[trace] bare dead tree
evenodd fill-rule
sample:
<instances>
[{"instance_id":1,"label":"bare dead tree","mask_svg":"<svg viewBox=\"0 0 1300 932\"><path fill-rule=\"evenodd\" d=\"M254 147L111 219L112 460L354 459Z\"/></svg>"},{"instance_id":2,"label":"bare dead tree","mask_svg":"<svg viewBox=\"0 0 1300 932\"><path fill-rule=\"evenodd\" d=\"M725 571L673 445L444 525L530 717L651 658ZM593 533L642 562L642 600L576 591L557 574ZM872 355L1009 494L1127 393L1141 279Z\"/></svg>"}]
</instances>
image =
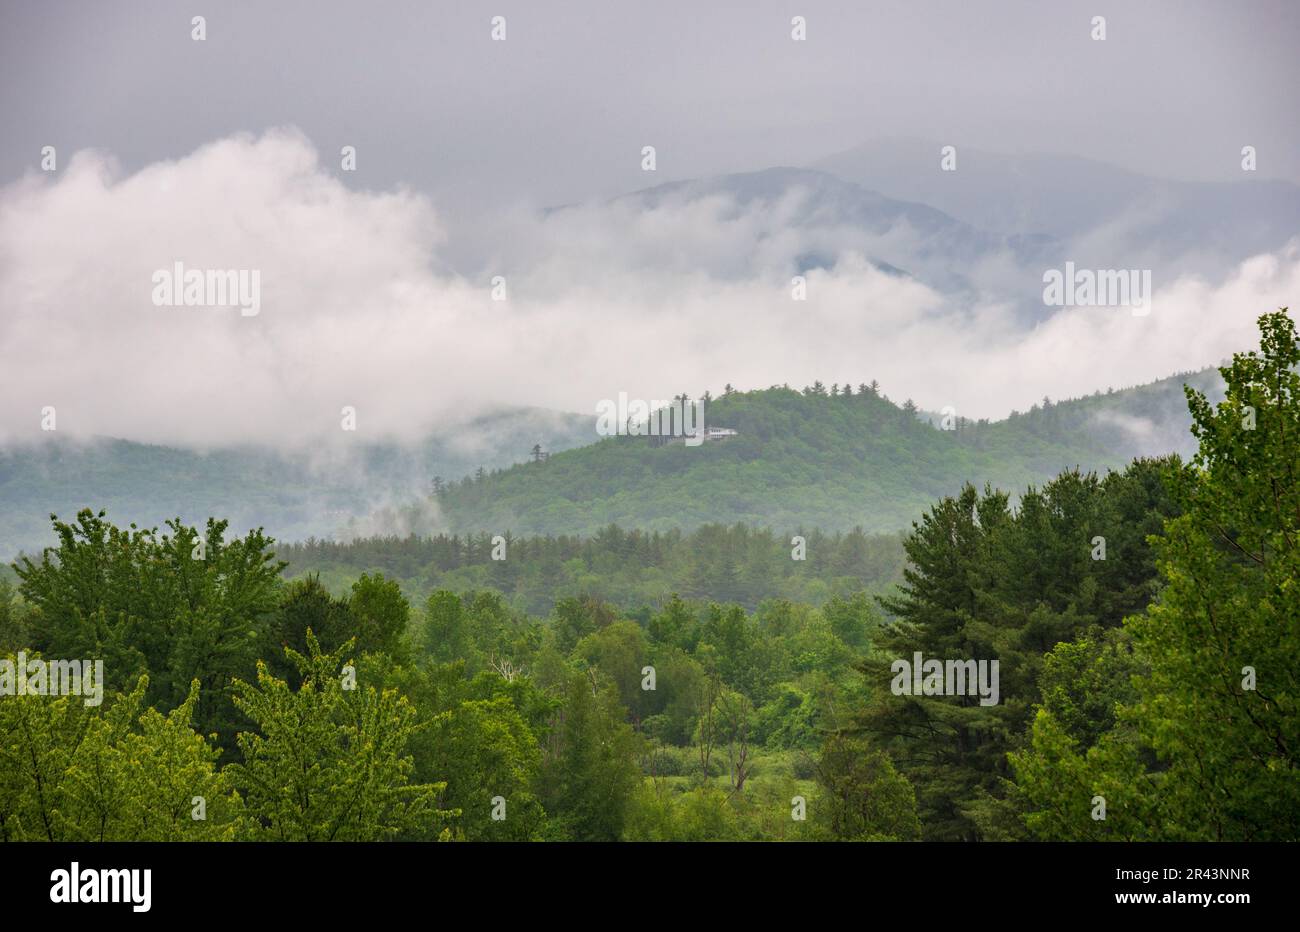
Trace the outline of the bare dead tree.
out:
<instances>
[{"instance_id":1,"label":"bare dead tree","mask_svg":"<svg viewBox=\"0 0 1300 932\"><path fill-rule=\"evenodd\" d=\"M525 669L523 665L516 666L510 658L504 657L501 658L489 657L489 664L493 670L499 674L502 678L508 682L512 682L516 678L525 674Z\"/></svg>"}]
</instances>

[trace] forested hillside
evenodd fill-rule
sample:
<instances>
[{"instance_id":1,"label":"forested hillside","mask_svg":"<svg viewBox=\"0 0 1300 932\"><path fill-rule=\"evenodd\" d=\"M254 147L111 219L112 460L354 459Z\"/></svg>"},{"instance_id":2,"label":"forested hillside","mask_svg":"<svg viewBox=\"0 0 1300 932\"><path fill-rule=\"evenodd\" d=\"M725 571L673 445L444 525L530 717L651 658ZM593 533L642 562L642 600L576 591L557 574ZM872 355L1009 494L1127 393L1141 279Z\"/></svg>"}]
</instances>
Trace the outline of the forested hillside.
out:
<instances>
[{"instance_id":1,"label":"forested hillside","mask_svg":"<svg viewBox=\"0 0 1300 932\"><path fill-rule=\"evenodd\" d=\"M889 595L837 592L818 604L766 597L752 609L716 592L670 594L636 606L644 581L626 568L642 558L685 567L692 549L732 551L739 567L765 571L782 542L744 527L656 537L608 528L593 540L515 541L526 567L588 565L599 576L604 548L625 606L585 593L557 597L543 612L517 607L497 589L475 541L379 541L338 552L321 546L290 549L295 559L387 561L403 577L417 578L424 560L459 583L482 571L476 591L437 588L413 602L394 579L368 571L334 594L314 576L288 580L275 543L260 532L230 535L224 522L126 530L89 511L52 525L59 546L14 565L18 584L0 587L0 840L720 840L996 840L1297 840L1300 836L1300 598L1300 341L1285 311L1260 317L1261 350L1236 355L1222 370L1227 394L1219 404L1188 388L1195 456L1137 460L1103 475L1071 469L1017 493L959 482L929 503L906 536L904 577ZM799 414L829 410L848 427L858 404L894 440L931 428L895 417L882 399L777 390L718 401L736 427L758 434L757 406L786 409L791 444ZM781 575L820 595L874 566L869 537L809 537L805 570ZM42 688L72 658L102 660L102 679L53 696ZM959 441L972 454L995 447L997 434L976 429ZM948 689L943 666L980 676ZM608 443L599 455L619 456L626 443Z\"/></svg>"},{"instance_id":2,"label":"forested hillside","mask_svg":"<svg viewBox=\"0 0 1300 932\"><path fill-rule=\"evenodd\" d=\"M1049 479L1062 469L1119 466L1136 456L1190 451L1182 392L1184 380L1216 397L1222 393L1216 372L1207 371L1060 403L1043 402L1001 421L973 423L954 418L951 431L941 430L941 416L893 404L870 386L729 392L708 404L708 423L740 430L738 437L691 450L679 445L648 449L644 439L613 438L596 444L595 417L524 408L485 416L417 443L371 442L293 453L253 447L195 450L114 440L74 441L49 432L38 443L0 449L0 557L51 544L47 516L93 505L146 526L177 515L192 522L220 513L237 532L261 526L282 541L473 533L593 535L609 524L650 531L692 530L708 523L744 523L792 533L798 528L875 533L901 531L934 497L967 480L1012 490ZM530 461L534 445L554 455L541 463Z\"/></svg>"},{"instance_id":3,"label":"forested hillside","mask_svg":"<svg viewBox=\"0 0 1300 932\"><path fill-rule=\"evenodd\" d=\"M799 390L782 387L746 392L728 391L705 405L705 424L737 430L736 436L691 447L680 442L651 448L647 437L621 436L496 473L450 483L437 498L443 523L454 533L593 534L609 523L655 531L739 522L784 530L810 526L829 531L889 532L905 528L932 500L967 482L1013 491L1048 480L1066 468L1101 469L1123 465L1134 457L1187 451L1187 413L1181 399L1184 382L1219 395L1218 375L1206 372L1168 378L1146 386L1059 403L1047 400L1005 420L969 422L955 414L948 431L922 420L910 400L895 405L874 385L815 385Z\"/></svg>"}]
</instances>

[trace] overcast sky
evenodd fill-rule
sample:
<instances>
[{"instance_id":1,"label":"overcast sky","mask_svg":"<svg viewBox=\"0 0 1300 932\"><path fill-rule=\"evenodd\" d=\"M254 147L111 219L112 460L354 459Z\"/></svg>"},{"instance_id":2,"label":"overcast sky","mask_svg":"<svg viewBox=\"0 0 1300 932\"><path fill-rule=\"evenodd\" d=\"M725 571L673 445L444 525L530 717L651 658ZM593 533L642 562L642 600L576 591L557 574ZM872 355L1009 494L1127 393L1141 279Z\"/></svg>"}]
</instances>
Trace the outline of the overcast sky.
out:
<instances>
[{"instance_id":1,"label":"overcast sky","mask_svg":"<svg viewBox=\"0 0 1300 932\"><path fill-rule=\"evenodd\" d=\"M1261 152L1261 175L1300 181L1300 7L1292 0L1177 0L1173 2L914 0L679 2L675 0L411 2L77 2L5 3L0 31L0 178L12 179L37 162L41 146L105 148L129 170L162 158L176 158L229 133L296 125L325 152L349 143L359 148L359 172L347 182L376 188L405 183L438 196L446 207L525 199L548 205L640 187L639 150L648 143L659 148L661 179L813 161L876 136L922 136L995 151L1048 151L1090 156L1163 177L1220 179L1232 176L1242 144ZM490 41L491 16L507 17L507 42ZM806 17L808 41L790 41L790 18ZM207 42L190 40L190 17L207 18ZM1091 40L1091 19L1106 16L1107 41Z\"/></svg>"},{"instance_id":2,"label":"overcast sky","mask_svg":"<svg viewBox=\"0 0 1300 932\"><path fill-rule=\"evenodd\" d=\"M163 442L307 441L337 428L341 405L354 405L367 432L413 436L487 405L529 403L585 412L622 391L649 400L685 391L878 378L890 396L977 417L1201 367L1252 343L1254 316L1293 298L1300 279L1300 247L1293 241L1213 277L1156 277L1155 313L1142 319L1114 309L1063 309L1029 328L997 292L956 303L920 282L880 273L863 253L809 277L810 301L790 302L789 257L810 245L772 225L791 204L740 213L719 202L669 203L649 212L600 198L645 186L640 147L658 147L657 181L812 161L875 137L919 135L995 151L1066 151L1168 178L1240 179L1240 146L1256 146L1262 175L1300 181L1299 3L805 3L422 3L8 3L0 16L0 441L32 437L42 406L57 406L60 430ZM261 271L261 313L154 307L150 274L173 264ZM486 262L508 255L509 302L491 302L487 284L447 260L461 242L487 243ZM357 172L338 170L342 145L357 146ZM526 208L573 201L586 206L552 216ZM790 41L791 16L807 17L808 42ZM42 146L57 147L58 171L39 171ZM489 19L507 17L507 41L491 42ZM206 15L207 41L192 41L190 16ZM1107 16L1107 41L1090 39L1092 16ZM1042 269L1011 269L1032 282Z\"/></svg>"}]
</instances>

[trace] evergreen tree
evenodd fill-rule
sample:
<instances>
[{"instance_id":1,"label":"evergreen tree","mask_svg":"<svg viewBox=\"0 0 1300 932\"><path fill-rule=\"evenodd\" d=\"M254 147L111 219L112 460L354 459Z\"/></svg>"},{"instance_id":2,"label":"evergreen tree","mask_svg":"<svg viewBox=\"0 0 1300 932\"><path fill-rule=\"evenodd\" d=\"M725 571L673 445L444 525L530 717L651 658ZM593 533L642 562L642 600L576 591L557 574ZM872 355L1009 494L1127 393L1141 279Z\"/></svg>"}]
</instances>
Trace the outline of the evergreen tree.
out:
<instances>
[{"instance_id":1,"label":"evergreen tree","mask_svg":"<svg viewBox=\"0 0 1300 932\"><path fill-rule=\"evenodd\" d=\"M543 766L542 799L550 818L549 827L552 838L588 841L612 841L621 838L627 806L641 778L635 761L639 743L624 720L624 713L612 684L601 685L584 673L574 673L567 678L564 706L551 726L551 737Z\"/></svg>"}]
</instances>

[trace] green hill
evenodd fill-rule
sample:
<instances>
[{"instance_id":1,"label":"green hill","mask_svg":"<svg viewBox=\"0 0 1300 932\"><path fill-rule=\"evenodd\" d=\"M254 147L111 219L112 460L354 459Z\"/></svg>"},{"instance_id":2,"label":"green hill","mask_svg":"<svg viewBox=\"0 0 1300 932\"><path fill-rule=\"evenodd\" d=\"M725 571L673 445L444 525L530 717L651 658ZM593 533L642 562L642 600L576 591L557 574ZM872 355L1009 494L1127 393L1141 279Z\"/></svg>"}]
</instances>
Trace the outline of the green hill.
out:
<instances>
[{"instance_id":1,"label":"green hill","mask_svg":"<svg viewBox=\"0 0 1300 932\"><path fill-rule=\"evenodd\" d=\"M938 415L914 413L870 392L832 395L822 389L733 392L708 403L706 423L739 431L736 437L688 448L680 443L654 447L644 438L608 438L595 443L595 417L522 408L486 415L413 445L377 442L291 454L251 447L201 451L107 439L82 443L47 434L40 443L0 450L0 559L50 543L49 513L69 517L82 507L106 508L112 521L150 526L176 515L195 523L214 515L230 518L232 532L263 525L279 541L477 533L593 535L607 525L654 531L743 523L791 533L797 530L891 532L906 528L929 504L967 481L1017 490L1074 466L1096 469L1120 465L1137 456L1190 451L1183 383L1189 381L1217 396L1218 373L1208 370L1133 388L1035 408L998 422L958 423L953 431L938 430ZM554 454L547 461L525 463L535 442ZM445 483L434 505L428 493L437 476Z\"/></svg>"},{"instance_id":2,"label":"green hill","mask_svg":"<svg viewBox=\"0 0 1300 932\"><path fill-rule=\"evenodd\" d=\"M654 446L647 437L615 437L493 474L452 483L438 497L442 523L453 533L592 534L609 524L655 531L739 522L787 531L816 527L830 532L860 527L868 533L904 529L935 499L958 490L965 481L1014 491L1047 480L1066 468L1100 469L1121 466L1136 456L1189 451L1190 438L1182 384L1190 382L1214 395L1218 389L1218 373L1208 370L1130 389L1040 406L997 422L960 422L944 431L918 415L909 403L901 407L872 391L833 395L821 386L798 391L783 387L727 394L707 404L705 423L736 430L738 435L689 448L680 442Z\"/></svg>"}]
</instances>

